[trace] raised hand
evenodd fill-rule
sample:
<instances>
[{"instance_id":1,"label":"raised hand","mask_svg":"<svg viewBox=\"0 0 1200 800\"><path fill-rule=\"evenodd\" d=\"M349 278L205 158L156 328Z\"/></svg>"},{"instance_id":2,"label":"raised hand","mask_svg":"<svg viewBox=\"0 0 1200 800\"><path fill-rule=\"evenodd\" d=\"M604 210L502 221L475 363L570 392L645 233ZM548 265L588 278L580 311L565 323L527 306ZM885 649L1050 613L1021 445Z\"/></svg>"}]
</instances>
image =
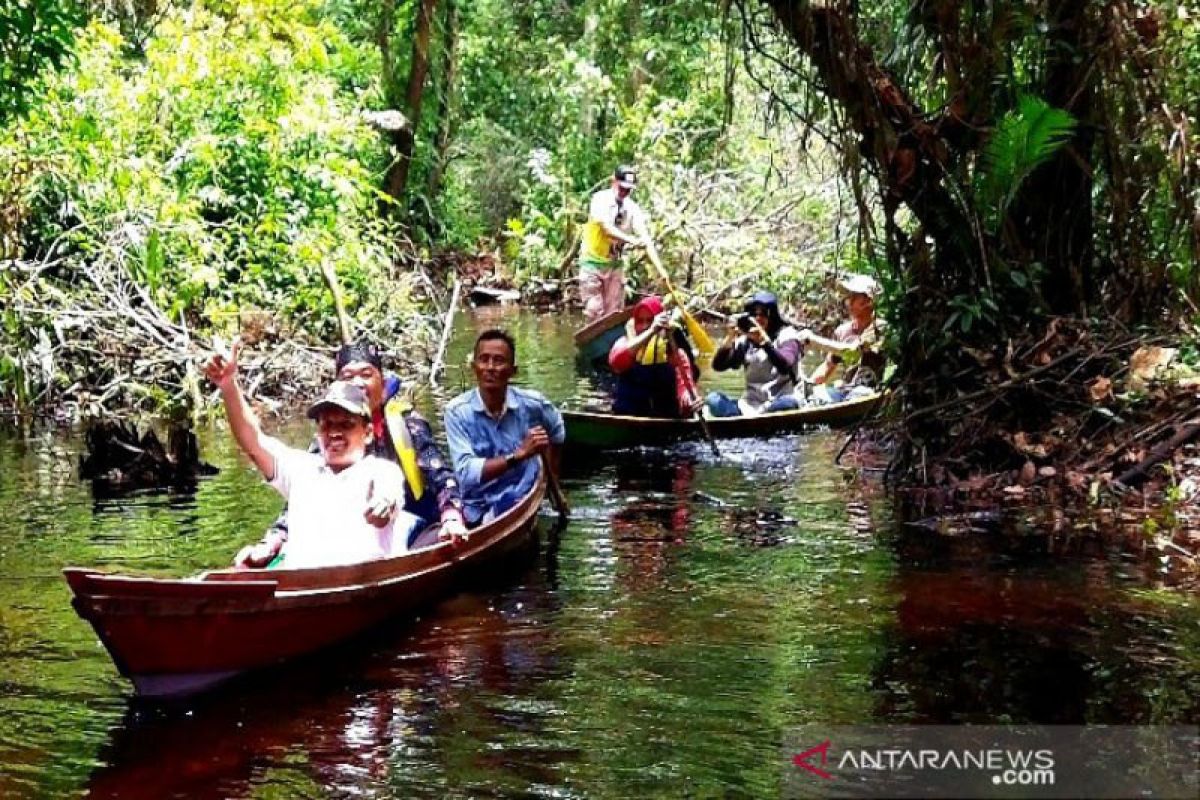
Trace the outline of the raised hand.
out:
<instances>
[{"instance_id":1,"label":"raised hand","mask_svg":"<svg viewBox=\"0 0 1200 800\"><path fill-rule=\"evenodd\" d=\"M213 344L213 352L206 361L203 368L206 377L220 389L227 389L236 376L238 369L237 359L241 348L241 338L236 336L230 349L226 350L223 341L218 337L214 337Z\"/></svg>"},{"instance_id":2,"label":"raised hand","mask_svg":"<svg viewBox=\"0 0 1200 800\"><path fill-rule=\"evenodd\" d=\"M769 338L766 333L758 323L752 320L750 329L747 335L750 341L757 345L761 345L770 339Z\"/></svg>"}]
</instances>

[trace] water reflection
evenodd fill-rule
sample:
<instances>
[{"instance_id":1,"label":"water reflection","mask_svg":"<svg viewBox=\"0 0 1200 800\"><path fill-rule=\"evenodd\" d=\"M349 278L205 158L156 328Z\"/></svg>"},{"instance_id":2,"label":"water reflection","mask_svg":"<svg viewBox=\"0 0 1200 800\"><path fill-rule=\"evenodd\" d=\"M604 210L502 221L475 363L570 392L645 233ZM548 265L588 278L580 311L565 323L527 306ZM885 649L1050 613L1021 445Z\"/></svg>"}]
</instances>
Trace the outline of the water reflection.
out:
<instances>
[{"instance_id":1,"label":"water reflection","mask_svg":"<svg viewBox=\"0 0 1200 800\"><path fill-rule=\"evenodd\" d=\"M1064 553L1052 537L1010 535L956 537L904 536L893 542L909 567L894 576L890 586L899 599L885 638L886 647L874 674L881 700L875 712L882 718L921 722L1078 724L1091 723L1195 723L1200 717L1200 696L1182 687L1200 688L1200 656L1183 657L1189 643L1200 635L1193 611L1177 614L1123 592L1098 542L1083 540Z\"/></svg>"},{"instance_id":2,"label":"water reflection","mask_svg":"<svg viewBox=\"0 0 1200 800\"><path fill-rule=\"evenodd\" d=\"M397 797L437 789L429 783L447 756L438 745L444 737L464 734L486 738L495 729L518 730L535 736L546 711L533 702L511 702L509 707L489 706L487 696L518 697L529 687L563 674L565 663L544 623L559 611L558 597L545 578L551 564L528 551L502 567L522 577L514 587L510 576L502 589L485 579L477 592L456 597L414 623L399 622L349 644L277 672L258 675L203 698L165 705L132 700L98 757L104 765L88 779L87 793L94 798L244 798L269 785L292 796L358 794L370 787L402 790ZM519 754L508 753L506 759L519 766Z\"/></svg>"},{"instance_id":3,"label":"water reflection","mask_svg":"<svg viewBox=\"0 0 1200 800\"><path fill-rule=\"evenodd\" d=\"M567 460L563 484L575 516L558 532L543 523L541 550L411 621L397 621L361 641L173 708L137 704L86 624L74 617L59 569L68 563L182 576L221 563L274 519L280 500L237 455L227 435L207 436L203 455L223 470L188 494L140 494L120 501L98 498L75 480L76 439L46 433L0 434L0 797L185 797L776 796L783 773L773 754L788 727L808 722L1194 722L1200 715L1200 610L1194 600L1156 593L1146 567L1079 537L993 527L947 532L893 525L890 500L876 484L851 483L832 463L842 443L836 433L722 442L718 459L701 443ZM592 390L573 369L572 320L492 311L458 321L444 387L422 399L427 411L472 383L465 361L477 330L502 322L517 332L522 381L561 402ZM283 429L293 443L308 441L309 428Z\"/></svg>"}]
</instances>

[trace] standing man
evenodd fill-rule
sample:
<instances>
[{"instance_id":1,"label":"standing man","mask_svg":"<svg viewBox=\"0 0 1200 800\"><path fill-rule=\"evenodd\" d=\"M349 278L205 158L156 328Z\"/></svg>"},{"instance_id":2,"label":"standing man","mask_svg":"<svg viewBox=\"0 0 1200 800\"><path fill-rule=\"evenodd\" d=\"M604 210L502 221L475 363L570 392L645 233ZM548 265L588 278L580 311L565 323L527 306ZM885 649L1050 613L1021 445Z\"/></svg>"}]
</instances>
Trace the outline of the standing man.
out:
<instances>
[{"instance_id":1,"label":"standing man","mask_svg":"<svg viewBox=\"0 0 1200 800\"><path fill-rule=\"evenodd\" d=\"M460 482L467 525L474 527L497 517L515 505L531 490L539 476L542 453L552 474L557 475L562 442L565 438L565 427L559 411L539 392L514 388L509 385L517 371L514 340L506 331L490 329L480 334L475 343L472 364L478 386L451 400L444 410L444 424L452 460Z\"/></svg>"},{"instance_id":2,"label":"standing man","mask_svg":"<svg viewBox=\"0 0 1200 800\"><path fill-rule=\"evenodd\" d=\"M622 257L626 247L643 247L654 266L661 272L662 266L657 250L648 230L648 220L639 205L629 197L637 183L637 174L633 167L623 165L616 167L610 188L598 192L591 197L588 222L584 226L580 250L580 292L586 318L591 321L624 308L625 288Z\"/></svg>"}]
</instances>

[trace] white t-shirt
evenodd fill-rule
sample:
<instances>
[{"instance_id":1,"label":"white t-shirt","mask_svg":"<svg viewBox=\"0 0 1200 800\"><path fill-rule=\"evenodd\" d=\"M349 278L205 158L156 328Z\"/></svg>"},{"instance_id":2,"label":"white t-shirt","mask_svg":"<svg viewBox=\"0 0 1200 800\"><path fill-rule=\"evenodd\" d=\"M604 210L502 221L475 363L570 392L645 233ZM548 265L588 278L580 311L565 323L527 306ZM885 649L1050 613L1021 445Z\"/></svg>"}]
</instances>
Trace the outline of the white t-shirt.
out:
<instances>
[{"instance_id":1,"label":"white t-shirt","mask_svg":"<svg viewBox=\"0 0 1200 800\"><path fill-rule=\"evenodd\" d=\"M396 463L371 455L337 473L331 470L320 455L289 447L276 440L269 440L267 446L275 460L274 478L268 483L288 500L288 538L282 550L285 568L302 568L351 564L406 552L408 535L418 518L399 510L387 526L378 529L364 518L372 483L377 496L386 492L390 497L404 498L403 473Z\"/></svg>"}]
</instances>

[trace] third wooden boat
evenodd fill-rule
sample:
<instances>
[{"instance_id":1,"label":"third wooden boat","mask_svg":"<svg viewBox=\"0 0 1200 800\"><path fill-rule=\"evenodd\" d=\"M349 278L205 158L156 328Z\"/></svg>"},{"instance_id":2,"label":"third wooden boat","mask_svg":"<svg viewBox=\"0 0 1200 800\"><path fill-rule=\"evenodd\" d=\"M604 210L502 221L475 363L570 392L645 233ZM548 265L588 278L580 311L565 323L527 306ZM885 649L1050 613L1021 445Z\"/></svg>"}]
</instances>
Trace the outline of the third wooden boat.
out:
<instances>
[{"instance_id":1,"label":"third wooden boat","mask_svg":"<svg viewBox=\"0 0 1200 800\"><path fill-rule=\"evenodd\" d=\"M632 315L633 307L628 307L595 320L574 333L574 339L580 358L590 364L607 370L607 357L612 346L623 333L625 324Z\"/></svg>"}]
</instances>

